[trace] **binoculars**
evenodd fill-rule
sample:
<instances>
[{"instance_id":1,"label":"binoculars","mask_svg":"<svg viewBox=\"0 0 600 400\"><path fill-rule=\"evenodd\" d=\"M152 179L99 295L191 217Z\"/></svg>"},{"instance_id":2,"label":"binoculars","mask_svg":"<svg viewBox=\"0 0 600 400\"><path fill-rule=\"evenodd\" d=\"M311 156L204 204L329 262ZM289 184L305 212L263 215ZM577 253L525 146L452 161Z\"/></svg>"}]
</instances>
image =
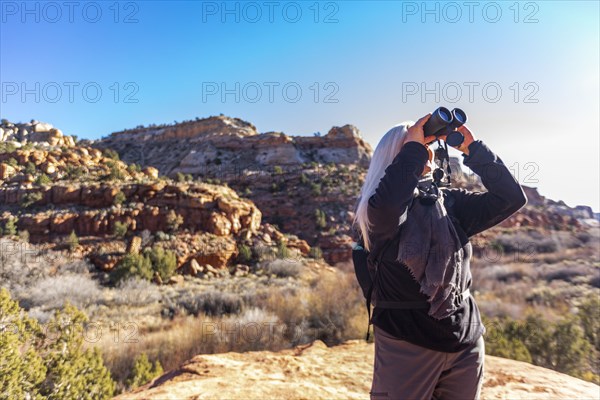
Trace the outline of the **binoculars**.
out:
<instances>
[{"instance_id":1,"label":"binoculars","mask_svg":"<svg viewBox=\"0 0 600 400\"><path fill-rule=\"evenodd\" d=\"M446 135L446 143L453 147L458 146L464 142L464 136L455 129L466 123L467 119L466 113L460 109L456 108L451 111L444 107L438 107L432 114L428 121L424 125L424 137L433 136L437 137Z\"/></svg>"}]
</instances>

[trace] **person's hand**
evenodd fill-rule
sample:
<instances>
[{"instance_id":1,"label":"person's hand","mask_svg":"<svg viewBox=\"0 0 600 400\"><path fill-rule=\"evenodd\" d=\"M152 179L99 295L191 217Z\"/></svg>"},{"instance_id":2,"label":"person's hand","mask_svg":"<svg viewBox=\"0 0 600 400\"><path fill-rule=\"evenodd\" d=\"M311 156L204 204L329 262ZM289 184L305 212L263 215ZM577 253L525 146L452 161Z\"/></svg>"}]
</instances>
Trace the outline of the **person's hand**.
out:
<instances>
[{"instance_id":1,"label":"person's hand","mask_svg":"<svg viewBox=\"0 0 600 400\"><path fill-rule=\"evenodd\" d=\"M421 118L413 125L408 129L406 137L404 143L408 142L413 141L420 143L423 145L433 142L436 139L434 135L426 138L424 136L424 132L423 125L428 121L431 116L431 113L428 114Z\"/></svg>"},{"instance_id":2,"label":"person's hand","mask_svg":"<svg viewBox=\"0 0 600 400\"><path fill-rule=\"evenodd\" d=\"M463 143L459 146L458 147L454 147L463 153L467 155L469 155L469 153L468 146L476 140L476 139L470 130L464 125L463 125L456 129L456 130L463 134L464 138L464 139Z\"/></svg>"}]
</instances>

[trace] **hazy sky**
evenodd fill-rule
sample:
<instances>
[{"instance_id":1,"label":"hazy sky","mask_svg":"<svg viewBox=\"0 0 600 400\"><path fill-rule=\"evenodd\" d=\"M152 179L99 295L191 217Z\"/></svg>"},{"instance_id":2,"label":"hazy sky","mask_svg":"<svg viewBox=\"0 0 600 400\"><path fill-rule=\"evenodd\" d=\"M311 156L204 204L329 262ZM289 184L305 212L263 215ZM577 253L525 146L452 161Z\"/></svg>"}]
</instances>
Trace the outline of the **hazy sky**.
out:
<instances>
[{"instance_id":1,"label":"hazy sky","mask_svg":"<svg viewBox=\"0 0 600 400\"><path fill-rule=\"evenodd\" d=\"M2 1L0 5L0 116L11 121L43 120L81 138L99 138L117 130L153 123L168 123L223 113L252 122L262 132L274 130L293 135L325 134L332 126L355 124L373 147L390 127L405 120L415 120L439 106L460 107L468 113L470 128L502 158L522 184L538 188L541 194L572 206L585 204L600 212L599 73L599 1L478 2L322 1L195 2L191 1L72 2Z\"/></svg>"}]
</instances>

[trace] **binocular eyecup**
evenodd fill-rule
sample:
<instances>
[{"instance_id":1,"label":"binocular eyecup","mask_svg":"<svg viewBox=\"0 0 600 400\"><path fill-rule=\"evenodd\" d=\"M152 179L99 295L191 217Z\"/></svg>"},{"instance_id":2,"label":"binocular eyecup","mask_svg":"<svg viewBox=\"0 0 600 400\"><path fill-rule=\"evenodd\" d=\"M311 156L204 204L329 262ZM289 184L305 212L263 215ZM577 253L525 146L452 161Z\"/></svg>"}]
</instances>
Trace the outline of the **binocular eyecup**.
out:
<instances>
[{"instance_id":1,"label":"binocular eyecup","mask_svg":"<svg viewBox=\"0 0 600 400\"><path fill-rule=\"evenodd\" d=\"M451 146L459 146L464 140L464 136L459 132L456 129L466 123L467 119L466 113L459 108L455 108L451 111L444 107L438 107L432 114L428 121L424 125L424 137L433 136L437 137L446 135L446 142Z\"/></svg>"}]
</instances>

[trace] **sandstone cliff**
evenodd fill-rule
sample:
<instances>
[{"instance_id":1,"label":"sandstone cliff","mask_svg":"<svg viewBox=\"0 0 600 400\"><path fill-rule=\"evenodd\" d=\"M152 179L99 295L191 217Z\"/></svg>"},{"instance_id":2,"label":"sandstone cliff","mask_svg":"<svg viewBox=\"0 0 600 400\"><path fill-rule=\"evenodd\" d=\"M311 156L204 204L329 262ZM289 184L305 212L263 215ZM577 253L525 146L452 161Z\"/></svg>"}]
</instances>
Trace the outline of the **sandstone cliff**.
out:
<instances>
[{"instance_id":1,"label":"sandstone cliff","mask_svg":"<svg viewBox=\"0 0 600 400\"><path fill-rule=\"evenodd\" d=\"M133 392L121 395L117 399L214 399L363 399L368 398L373 366L373 344L368 344L363 341L350 341L344 344L328 348L320 340L313 343L277 353L265 352L231 353L208 355L198 355L184 364L178 369L167 373ZM600 399L600 387L596 385L570 376L522 362L486 355L484 380L481 399Z\"/></svg>"},{"instance_id":2,"label":"sandstone cliff","mask_svg":"<svg viewBox=\"0 0 600 400\"><path fill-rule=\"evenodd\" d=\"M0 229L14 224L19 232L26 232L32 242L45 243L54 248L67 247L66 238L73 232L79 239L78 247L83 256L87 256L101 269L110 270L126 250L126 243L143 236L162 232L163 244L177 251L177 262L182 271L194 275L206 266L222 269L233 263L238 253L238 244L274 246L281 242L300 256L308 254L310 247L293 235L284 235L268 224L261 224L262 213L251 200L240 198L234 190L226 186L201 182L176 182L160 176L158 170L152 167L142 168L122 162L115 153L76 144L72 137L60 135L61 140L48 142L46 136L23 133L28 129L6 122L2 124L4 133L17 131L19 136L10 133L0 153ZM58 132L48 124L34 123L32 132L44 132L38 126Z\"/></svg>"}]
</instances>

